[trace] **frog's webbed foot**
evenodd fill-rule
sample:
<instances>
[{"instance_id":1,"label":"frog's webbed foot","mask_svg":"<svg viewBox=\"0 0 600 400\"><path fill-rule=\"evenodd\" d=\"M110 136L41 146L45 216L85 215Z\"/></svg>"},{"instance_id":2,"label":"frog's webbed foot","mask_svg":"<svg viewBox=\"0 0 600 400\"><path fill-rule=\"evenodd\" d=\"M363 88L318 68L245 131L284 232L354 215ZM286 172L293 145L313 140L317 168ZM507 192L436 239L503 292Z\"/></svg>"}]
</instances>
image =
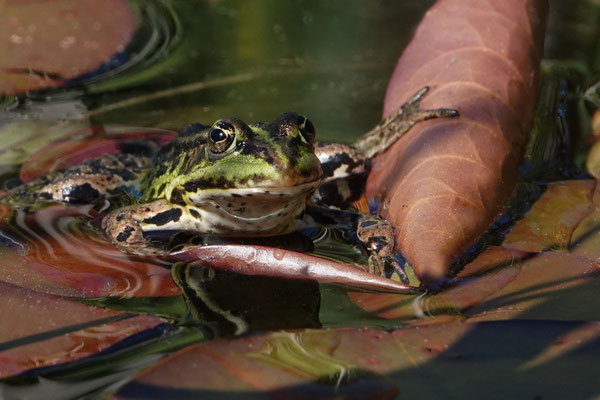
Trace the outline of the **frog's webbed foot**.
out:
<instances>
[{"instance_id":1,"label":"frog's webbed foot","mask_svg":"<svg viewBox=\"0 0 600 400\"><path fill-rule=\"evenodd\" d=\"M408 283L408 279L401 264L396 260L395 241L395 231L391 223L378 217L350 210L343 210L315 205L307 207L307 214L314 218L318 221L322 221L356 231L356 236L363 248L368 258L368 272L381 276L390 277L396 273L403 283Z\"/></svg>"},{"instance_id":2,"label":"frog's webbed foot","mask_svg":"<svg viewBox=\"0 0 600 400\"><path fill-rule=\"evenodd\" d=\"M364 153L369 159L386 150L408 131L413 126L419 122L435 118L448 117L455 117L459 116L458 110L444 108L432 109L421 109L420 104L429 89L427 85L412 95L407 102L391 113L381 122L370 131L361 136L355 143L355 147Z\"/></svg>"},{"instance_id":3,"label":"frog's webbed foot","mask_svg":"<svg viewBox=\"0 0 600 400\"><path fill-rule=\"evenodd\" d=\"M104 217L102 221L102 228L106 235L117 248L125 253L137 255L156 255L165 253L166 249L154 245L149 239L144 236L145 231L164 229L168 229L169 224L174 222L181 217L183 211L179 207L168 204L162 200L158 200L151 203L122 207L111 212Z\"/></svg>"},{"instance_id":4,"label":"frog's webbed foot","mask_svg":"<svg viewBox=\"0 0 600 400\"><path fill-rule=\"evenodd\" d=\"M402 267L396 260L394 256L395 252L395 239L394 228L388 221L369 215L363 215L359 220L357 226L357 235L359 239L364 245L368 255L368 260L369 272L382 276L392 276L395 272L403 283L408 283L408 279Z\"/></svg>"}]
</instances>

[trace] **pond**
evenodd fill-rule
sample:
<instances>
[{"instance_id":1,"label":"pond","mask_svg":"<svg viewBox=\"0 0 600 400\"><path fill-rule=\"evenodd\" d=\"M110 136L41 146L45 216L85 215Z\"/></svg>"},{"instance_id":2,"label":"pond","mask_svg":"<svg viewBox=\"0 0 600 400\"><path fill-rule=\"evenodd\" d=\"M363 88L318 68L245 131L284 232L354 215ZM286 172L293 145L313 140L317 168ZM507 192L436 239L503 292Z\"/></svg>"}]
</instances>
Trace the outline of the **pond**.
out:
<instances>
[{"instance_id":1,"label":"pond","mask_svg":"<svg viewBox=\"0 0 600 400\"><path fill-rule=\"evenodd\" d=\"M488 231L451 264L451 277L425 289L411 265L405 265L406 277L380 278L348 265L365 265L368 259L346 226L311 227L283 236L241 240L245 254L227 238L203 238L207 251L193 247L178 258L123 254L104 237L101 226L108 204L52 205L2 203L0 235L0 399L150 398L394 398L398 396L498 398L517 395L540 398L599 396L596 382L600 354L598 221L600 217L592 146L598 134L599 23L600 6L595 0L581 0L568 4L551 0L534 126L512 198ZM37 176L107 152L152 150L172 139L184 125L195 122L208 124L231 115L248 122L272 121L285 110L307 115L316 127L318 140L350 143L380 122L387 85L395 66L417 25L435 1L280 0L155 0L106 1L0 2L0 136L0 176L5 192ZM305 273L315 265L313 279L289 279ZM177 240L170 236L166 240L173 249Z\"/></svg>"}]
</instances>

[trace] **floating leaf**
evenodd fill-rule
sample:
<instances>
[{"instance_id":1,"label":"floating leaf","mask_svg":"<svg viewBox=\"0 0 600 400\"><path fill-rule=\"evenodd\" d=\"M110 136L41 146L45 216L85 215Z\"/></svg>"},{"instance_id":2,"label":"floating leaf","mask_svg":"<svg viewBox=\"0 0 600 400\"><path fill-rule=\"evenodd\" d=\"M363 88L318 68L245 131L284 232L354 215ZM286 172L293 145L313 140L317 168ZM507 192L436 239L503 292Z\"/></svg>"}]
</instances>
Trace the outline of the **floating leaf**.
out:
<instances>
[{"instance_id":1,"label":"floating leaf","mask_svg":"<svg viewBox=\"0 0 600 400\"><path fill-rule=\"evenodd\" d=\"M145 316L135 317L133 315L104 310L69 301L59 297L42 294L8 284L0 281L0 319L4 328L0 330L0 377L6 377L32 368L53 365L84 357L102 350L114 343L142 330L150 328L161 323L159 319Z\"/></svg>"},{"instance_id":2,"label":"floating leaf","mask_svg":"<svg viewBox=\"0 0 600 400\"><path fill-rule=\"evenodd\" d=\"M530 210L522 219L518 221L505 238L503 246L510 248L533 252L538 252L552 248L568 248L571 241L571 235L580 222L595 209L592 200L592 195L597 183L592 180L581 180L579 181L568 181L549 184L543 195L533 205Z\"/></svg>"},{"instance_id":3,"label":"floating leaf","mask_svg":"<svg viewBox=\"0 0 600 400\"><path fill-rule=\"evenodd\" d=\"M463 269L449 288L434 294L407 297L390 294L351 292L348 295L353 302L368 311L382 318L412 320L416 324L437 323L457 319L453 316L460 316L464 310L485 300L496 293L510 282L519 274L520 260L526 253L498 247L489 247L475 260ZM437 317L430 321L417 319L422 317ZM442 314L448 317L441 318Z\"/></svg>"},{"instance_id":4,"label":"floating leaf","mask_svg":"<svg viewBox=\"0 0 600 400\"><path fill-rule=\"evenodd\" d=\"M423 279L436 280L445 274L452 260L486 230L501 210L512 191L531 125L540 59L542 53L547 4L544 0L513 0L504 2L473 0L466 1L447 0L437 2L426 15L399 61L389 84L383 114L387 115L421 87L428 85L432 89L423 102L423 108L456 108L462 115L456 119L438 119L419 124L410 131L387 152L376 160L367 184L367 195L382 201L381 214L396 225L398 246Z\"/></svg>"},{"instance_id":5,"label":"floating leaf","mask_svg":"<svg viewBox=\"0 0 600 400\"><path fill-rule=\"evenodd\" d=\"M593 195L593 199L594 207L593 211L582 220L573 232L571 238L569 245L572 253L596 262L600 262L600 247L598 242L600 238L600 188L597 184L596 189Z\"/></svg>"},{"instance_id":6,"label":"floating leaf","mask_svg":"<svg viewBox=\"0 0 600 400\"><path fill-rule=\"evenodd\" d=\"M338 397L348 399L391 399L396 397L399 389L383 376L367 370L363 370L331 356L339 344L340 336L334 331L308 331L304 332L278 332L236 340L215 340L208 346L196 345L175 354L151 369L118 393L116 399L136 398L140 396L147 398L157 398L184 396L196 397L224 395L228 393L244 397L298 399L302 398L325 399Z\"/></svg>"},{"instance_id":7,"label":"floating leaf","mask_svg":"<svg viewBox=\"0 0 600 400\"><path fill-rule=\"evenodd\" d=\"M600 272L600 266L596 263L573 254L558 252L548 252L535 255L522 262L519 274L506 285L484 301L468 310L467 315L476 320L523 319L587 320L598 320L600 316L600 298L598 294L600 287L600 280L598 276Z\"/></svg>"},{"instance_id":8,"label":"floating leaf","mask_svg":"<svg viewBox=\"0 0 600 400\"><path fill-rule=\"evenodd\" d=\"M136 399L233 397L303 399L308 398L409 398L487 398L500 399L517 396L552 398L592 398L598 395L596 380L600 368L595 361L600 353L600 322L504 321L500 322L443 324L405 328L393 331L370 329L311 330L268 333L231 340L219 340L195 345L172 355L121 388L114 399ZM571 375L577 370L577 379L556 379Z\"/></svg>"},{"instance_id":9,"label":"floating leaf","mask_svg":"<svg viewBox=\"0 0 600 400\"><path fill-rule=\"evenodd\" d=\"M0 3L0 55L0 93L15 93L50 86L62 85L64 80L76 77L90 71L106 62L116 53L122 51L134 32L135 22L132 14L126 2L121 0L108 0L100 2L93 0L35 2L8 0Z\"/></svg>"}]
</instances>

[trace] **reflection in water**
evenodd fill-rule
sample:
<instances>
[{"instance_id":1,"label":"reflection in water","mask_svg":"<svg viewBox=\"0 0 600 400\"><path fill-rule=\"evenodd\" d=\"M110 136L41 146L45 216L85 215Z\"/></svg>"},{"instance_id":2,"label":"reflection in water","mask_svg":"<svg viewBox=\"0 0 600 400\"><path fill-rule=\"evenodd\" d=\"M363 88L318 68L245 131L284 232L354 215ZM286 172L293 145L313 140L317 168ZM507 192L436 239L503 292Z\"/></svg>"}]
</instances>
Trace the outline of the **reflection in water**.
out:
<instances>
[{"instance_id":1,"label":"reflection in water","mask_svg":"<svg viewBox=\"0 0 600 400\"><path fill-rule=\"evenodd\" d=\"M96 70L69 82L70 84L87 85L89 93L118 88L138 83L146 79L150 68L159 62L167 60L170 53L181 40L182 28L178 17L170 3L157 0L134 0L128 2L136 18L136 30L130 42L122 52L117 54L108 62Z\"/></svg>"},{"instance_id":2,"label":"reflection in water","mask_svg":"<svg viewBox=\"0 0 600 400\"><path fill-rule=\"evenodd\" d=\"M339 337L317 346L309 340L305 341L308 336L300 332L275 332L267 337L260 348L249 353L248 357L281 370L285 370L303 378L324 386L320 388L316 385L308 386L305 393L306 398L317 395L330 397L353 398L394 398L398 391L394 384L383 375L356 367L356 366L330 355L340 343ZM277 390L283 394L287 392L294 393L295 388ZM312 391L312 396L308 395Z\"/></svg>"},{"instance_id":3,"label":"reflection in water","mask_svg":"<svg viewBox=\"0 0 600 400\"><path fill-rule=\"evenodd\" d=\"M33 213L26 209L17 207L13 210L13 217L2 226L2 241L11 248L23 254L23 267L42 274L48 279L79 290L83 296L156 296L177 294L177 290L172 283L167 270L154 262L146 262L130 259L107 242L94 226L97 213L92 206L58 206L44 208Z\"/></svg>"},{"instance_id":4,"label":"reflection in water","mask_svg":"<svg viewBox=\"0 0 600 400\"><path fill-rule=\"evenodd\" d=\"M15 74L38 75L54 81L54 87L36 91L29 91L17 96L0 96L0 123L29 119L56 120L81 116L87 111L86 96L137 84L156 76L151 69L168 60L168 56L181 40L181 24L173 8L169 3L156 0L132 0L128 2L136 21L136 29L132 38L125 48L103 64L91 71L72 79L66 79L50 71L33 71L27 68L8 71Z\"/></svg>"},{"instance_id":5,"label":"reflection in water","mask_svg":"<svg viewBox=\"0 0 600 400\"><path fill-rule=\"evenodd\" d=\"M241 275L225 271L178 263L171 267L173 279L184 294L188 309L188 317L184 324L209 324L217 337L225 335L240 334L250 330L264 330L320 327L319 317L320 297L318 282L309 280L290 280L261 276Z\"/></svg>"}]
</instances>

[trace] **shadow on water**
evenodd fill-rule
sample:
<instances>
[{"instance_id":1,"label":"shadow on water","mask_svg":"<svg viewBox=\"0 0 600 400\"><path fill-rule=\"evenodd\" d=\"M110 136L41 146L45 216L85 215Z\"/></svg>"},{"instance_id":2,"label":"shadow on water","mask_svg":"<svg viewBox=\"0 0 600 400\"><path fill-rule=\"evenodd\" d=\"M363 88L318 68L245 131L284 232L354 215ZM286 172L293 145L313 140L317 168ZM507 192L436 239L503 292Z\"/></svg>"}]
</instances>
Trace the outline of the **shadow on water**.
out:
<instances>
[{"instance_id":1,"label":"shadow on water","mask_svg":"<svg viewBox=\"0 0 600 400\"><path fill-rule=\"evenodd\" d=\"M600 299L597 295L600 284L599 278L595 277L582 284L536 296L543 297L544 301L526 310L512 320L474 323L461 338L428 362L388 375L398 386L401 395L419 398L473 398L502 399L513 397L532 399L573 398L591 398L600 395L600 388L597 384L597 377L600 372L600 365L597 361L600 354L600 330L595 322L583 322L576 319L597 320L600 315ZM548 315L548 311L563 307L565 302L572 305L582 298L593 299L593 303L582 304L583 314L575 309L569 321L537 319L539 315ZM493 310L499 307L508 307L516 302L508 298L484 304L477 308ZM577 335L581 330L593 330L587 334Z\"/></svg>"},{"instance_id":2,"label":"shadow on water","mask_svg":"<svg viewBox=\"0 0 600 400\"><path fill-rule=\"evenodd\" d=\"M584 323L548 321L504 321L483 323L476 326L466 335L434 360L414 368L391 374L390 378L398 384L402 395L435 398L473 398L502 399L515 396L532 399L566 398L591 398L597 396L600 390L595 382L600 371L597 360L600 355L600 339L596 339L577 348L577 349L533 367L526 368L526 360L532 359L557 342L561 336L581 327Z\"/></svg>"}]
</instances>

